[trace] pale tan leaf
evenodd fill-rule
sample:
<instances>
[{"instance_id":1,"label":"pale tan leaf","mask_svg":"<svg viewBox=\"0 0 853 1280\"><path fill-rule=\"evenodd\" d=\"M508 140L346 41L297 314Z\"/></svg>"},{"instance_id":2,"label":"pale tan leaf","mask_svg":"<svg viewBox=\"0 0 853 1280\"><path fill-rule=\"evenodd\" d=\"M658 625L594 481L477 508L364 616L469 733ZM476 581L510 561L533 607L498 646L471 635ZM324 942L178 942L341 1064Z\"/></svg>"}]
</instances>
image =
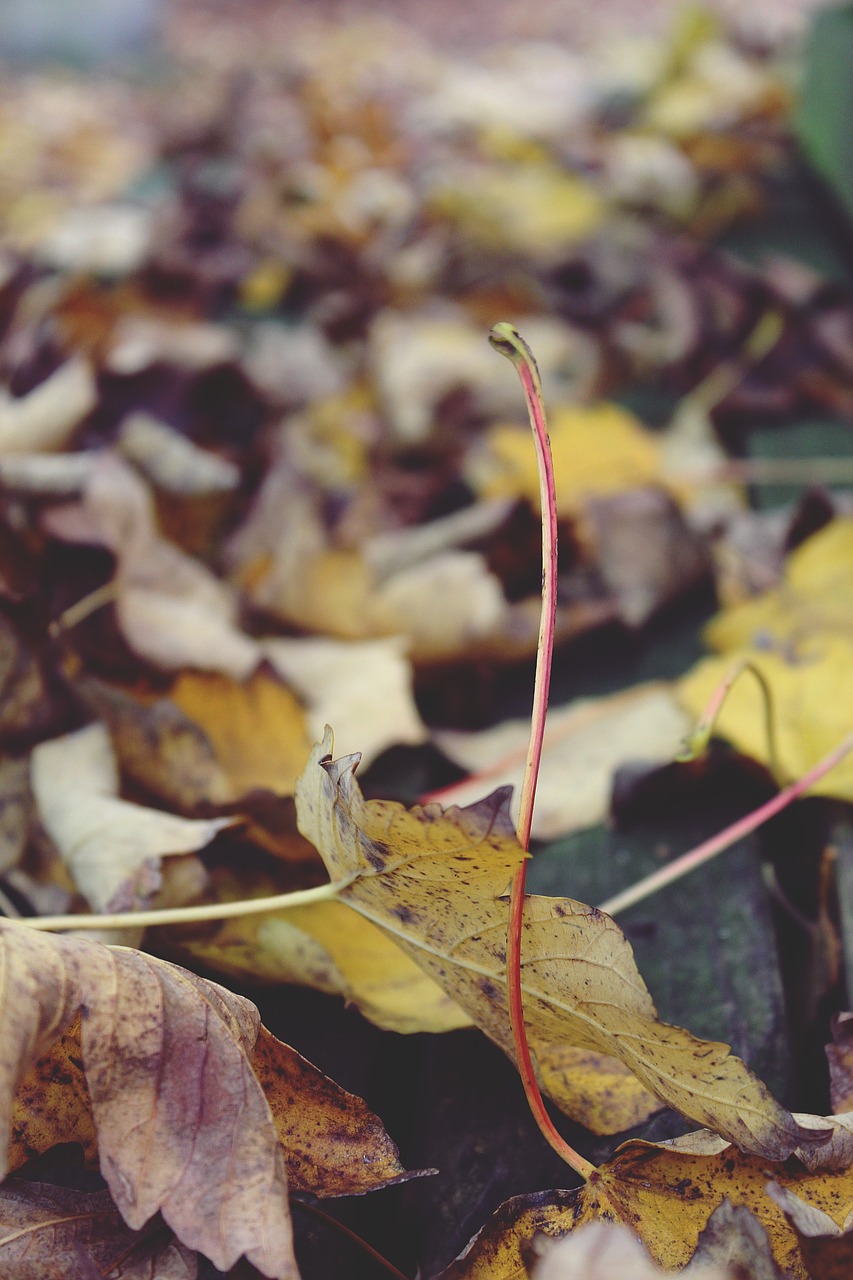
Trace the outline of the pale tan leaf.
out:
<instances>
[{"instance_id":1,"label":"pale tan leaf","mask_svg":"<svg viewBox=\"0 0 853 1280\"><path fill-rule=\"evenodd\" d=\"M671 760L692 725L691 719L679 705L669 684L646 684L600 699L584 699L548 711L532 832L535 838L547 839L602 822L609 810L613 774L618 765L637 760L653 762ZM513 720L476 733L442 729L433 733L434 742L449 758L475 776L444 790L440 796L444 803L469 804L497 786L513 785L515 798L519 795L529 735L529 720ZM512 817L517 818L517 797L511 807Z\"/></svg>"},{"instance_id":2,"label":"pale tan leaf","mask_svg":"<svg viewBox=\"0 0 853 1280\"><path fill-rule=\"evenodd\" d=\"M97 389L93 371L87 361L74 356L27 394L16 399L4 392L0 398L0 455L59 450L66 444L74 429L91 411L97 403Z\"/></svg>"},{"instance_id":3,"label":"pale tan leaf","mask_svg":"<svg viewBox=\"0 0 853 1280\"><path fill-rule=\"evenodd\" d=\"M192 820L118 799L118 772L107 729L97 722L64 737L45 742L34 750L31 760L31 782L39 818L81 890L96 911L121 910L148 903L160 886L160 858L197 850L210 843L216 834L235 820L230 818Z\"/></svg>"}]
</instances>

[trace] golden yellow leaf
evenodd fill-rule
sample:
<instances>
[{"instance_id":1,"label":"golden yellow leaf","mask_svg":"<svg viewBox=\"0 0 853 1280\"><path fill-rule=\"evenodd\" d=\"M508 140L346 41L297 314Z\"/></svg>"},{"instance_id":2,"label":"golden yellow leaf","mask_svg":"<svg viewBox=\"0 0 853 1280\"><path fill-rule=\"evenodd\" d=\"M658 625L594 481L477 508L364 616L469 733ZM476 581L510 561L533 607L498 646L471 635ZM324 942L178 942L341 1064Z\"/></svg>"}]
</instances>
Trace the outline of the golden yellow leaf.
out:
<instances>
[{"instance_id":1,"label":"golden yellow leaf","mask_svg":"<svg viewBox=\"0 0 853 1280\"><path fill-rule=\"evenodd\" d=\"M853 644L853 518L836 518L792 552L787 561L783 583L779 587L718 614L706 628L706 638L713 649L726 652L748 647L789 646L796 652L803 644L817 637L844 636Z\"/></svg>"},{"instance_id":2,"label":"golden yellow leaf","mask_svg":"<svg viewBox=\"0 0 853 1280\"><path fill-rule=\"evenodd\" d=\"M189 956L227 976L273 983L297 983L343 997L378 1027L400 1033L443 1032L470 1025L471 1020L438 984L377 927L338 902L329 901L268 914L237 917L176 942L181 956ZM246 883L214 874L214 884L225 898L246 896ZM275 893L274 884L255 882L251 892Z\"/></svg>"},{"instance_id":3,"label":"golden yellow leaf","mask_svg":"<svg viewBox=\"0 0 853 1280\"><path fill-rule=\"evenodd\" d=\"M611 493L660 481L662 470L662 450L658 441L630 412L611 402L587 406L557 406L550 412L550 436L557 491L557 503L562 519L577 512L584 497ZM468 464L468 480L482 497L524 497L538 510L539 494L536 454L530 447L529 432L516 425L499 424L488 430L481 450L473 455Z\"/></svg>"},{"instance_id":4,"label":"golden yellow leaf","mask_svg":"<svg viewBox=\"0 0 853 1280\"><path fill-rule=\"evenodd\" d=\"M384 930L454 997L498 1046L512 1054L506 996L505 957L508 903L502 896L523 854L507 812L508 793L499 792L469 809L443 811L438 804L407 810L397 803L364 800L353 775L358 758L331 759L332 733L328 730L296 785L297 824L319 851L343 901ZM528 1030L534 1054L543 1046L566 1044L617 1057L660 1099L764 1158L785 1159L797 1146L818 1146L814 1132L803 1129L725 1045L699 1041L687 1031L658 1022L653 1002L637 970L630 946L616 923L596 909L568 899L527 898L522 943L522 981Z\"/></svg>"},{"instance_id":5,"label":"golden yellow leaf","mask_svg":"<svg viewBox=\"0 0 853 1280\"><path fill-rule=\"evenodd\" d=\"M738 657L748 657L751 664L764 676L772 694L779 766L789 781L798 778L840 743L853 729L850 709L853 704L853 641L827 635L807 644L798 658L786 652L754 650L701 660L678 684L678 695L684 707L698 719L714 692L729 673ZM771 762L761 690L756 682L745 675L732 686L715 723L714 733L731 741L741 752L769 766ZM853 800L853 758L846 757L812 787L809 793Z\"/></svg>"},{"instance_id":6,"label":"golden yellow leaf","mask_svg":"<svg viewBox=\"0 0 853 1280\"><path fill-rule=\"evenodd\" d=\"M231 794L228 799L237 800L251 790L262 788L281 794L292 794L296 778L306 761L310 748L303 709L295 696L277 677L262 669L245 681L238 682L217 673L182 672L170 690L170 700L203 730L213 747L215 758L228 779Z\"/></svg>"},{"instance_id":7,"label":"golden yellow leaf","mask_svg":"<svg viewBox=\"0 0 853 1280\"><path fill-rule=\"evenodd\" d=\"M765 1190L773 1179L842 1225L853 1204L853 1170L808 1172L794 1158L779 1166L729 1146L711 1155L693 1155L638 1141L624 1143L610 1162L599 1169L586 1186L574 1191L545 1191L506 1202L486 1225L463 1256L443 1273L442 1280L527 1280L522 1249L536 1232L559 1239L585 1223L604 1220L628 1224L640 1238L651 1256L663 1268L681 1268L693 1257L700 1235L712 1213L726 1197L735 1206L747 1206L767 1232L774 1257L785 1273L799 1280L807 1280L796 1237L785 1216Z\"/></svg>"}]
</instances>

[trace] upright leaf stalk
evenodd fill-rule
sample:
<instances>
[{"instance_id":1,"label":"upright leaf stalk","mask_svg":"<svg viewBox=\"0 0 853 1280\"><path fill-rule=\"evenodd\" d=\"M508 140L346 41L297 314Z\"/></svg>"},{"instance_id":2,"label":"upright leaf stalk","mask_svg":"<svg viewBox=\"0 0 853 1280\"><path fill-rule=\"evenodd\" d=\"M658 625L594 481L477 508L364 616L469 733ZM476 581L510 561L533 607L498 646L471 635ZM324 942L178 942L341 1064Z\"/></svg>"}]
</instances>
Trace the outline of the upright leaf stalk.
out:
<instances>
[{"instance_id":1,"label":"upright leaf stalk","mask_svg":"<svg viewBox=\"0 0 853 1280\"><path fill-rule=\"evenodd\" d=\"M495 325L488 338L493 348L511 361L521 381L536 446L542 520L542 603L529 742L521 790L517 831L520 844L526 851L529 847L536 787L542 752L553 655L557 593L557 513L555 481L538 368L531 350L516 329L505 321ZM506 967L509 1011L517 1064L527 1100L538 1126L551 1147L586 1181L596 1170L557 1131L546 1109L536 1078L525 1027L521 975L521 958L526 877L526 858L520 865L512 881L507 941Z\"/></svg>"}]
</instances>

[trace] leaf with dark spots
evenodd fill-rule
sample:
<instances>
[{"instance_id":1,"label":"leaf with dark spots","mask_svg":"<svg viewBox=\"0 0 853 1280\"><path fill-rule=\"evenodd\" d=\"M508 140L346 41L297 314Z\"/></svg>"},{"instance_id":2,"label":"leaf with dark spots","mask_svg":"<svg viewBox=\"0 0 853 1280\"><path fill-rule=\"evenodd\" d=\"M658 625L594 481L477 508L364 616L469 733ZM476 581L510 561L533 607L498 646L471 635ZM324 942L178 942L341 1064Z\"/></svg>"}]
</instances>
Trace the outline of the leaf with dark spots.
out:
<instances>
[{"instance_id":1,"label":"leaf with dark spots","mask_svg":"<svg viewBox=\"0 0 853 1280\"><path fill-rule=\"evenodd\" d=\"M318 761L331 750L329 730L296 785L298 826L321 854L343 902L380 927L442 986L486 1034L511 1056L513 1051L506 997L505 952L508 917L507 884L524 856L509 816L506 789L468 808L443 810L437 803L413 810L385 801L365 801L355 779L356 756L321 766ZM698 1040L685 1030L661 1023L635 964L630 946L615 922L596 909L573 901L528 897L523 927L522 970L526 1025L542 1082L557 1104L574 1108L578 1098L564 1095L565 1072L547 1070L554 1049L568 1045L619 1059L649 1093L750 1151L771 1159L784 1159L799 1146L816 1149L821 1143L814 1130L802 1128L726 1045ZM417 922L407 926L397 914L401 903L417 911ZM382 842L382 870L376 868L370 852ZM484 976L499 994L485 994ZM647 1116L656 1108L647 1094Z\"/></svg>"}]
</instances>

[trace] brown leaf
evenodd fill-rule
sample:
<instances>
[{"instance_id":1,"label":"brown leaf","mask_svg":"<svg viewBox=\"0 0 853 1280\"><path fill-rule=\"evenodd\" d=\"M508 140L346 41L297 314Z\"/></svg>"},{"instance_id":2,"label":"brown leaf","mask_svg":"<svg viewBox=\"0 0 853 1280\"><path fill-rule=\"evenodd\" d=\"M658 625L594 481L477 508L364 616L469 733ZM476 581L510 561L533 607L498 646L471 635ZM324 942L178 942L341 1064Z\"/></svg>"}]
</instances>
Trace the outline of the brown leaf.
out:
<instances>
[{"instance_id":1,"label":"brown leaf","mask_svg":"<svg viewBox=\"0 0 853 1280\"><path fill-rule=\"evenodd\" d=\"M842 1013L834 1015L832 1022L833 1043L826 1046L826 1051L829 1067L832 1111L837 1113L853 1111L853 1013Z\"/></svg>"},{"instance_id":2,"label":"brown leaf","mask_svg":"<svg viewBox=\"0 0 853 1280\"><path fill-rule=\"evenodd\" d=\"M249 1055L252 1070L266 1097L283 1154L290 1189L320 1196L357 1195L419 1176L404 1171L397 1150L378 1118L359 1097L348 1093L289 1046L279 1041L261 1026L254 1048ZM58 1143L77 1142L88 1165L97 1165L99 1142L84 1066L79 1017L31 1068L19 1087L14 1104L9 1166L13 1170Z\"/></svg>"},{"instance_id":3,"label":"brown leaf","mask_svg":"<svg viewBox=\"0 0 853 1280\"><path fill-rule=\"evenodd\" d=\"M136 952L76 939L35 934L24 926L1 923L4 1034L0 1056L0 1148L8 1151L15 1095L23 1077L81 1011L83 1063L98 1137L101 1172L126 1223L138 1230L159 1210L184 1244L202 1251L225 1271L244 1253L266 1276L287 1280L297 1276L288 1210L285 1166L273 1118L249 1061L260 1028L256 1009L247 1001L174 966Z\"/></svg>"},{"instance_id":4,"label":"brown leaf","mask_svg":"<svg viewBox=\"0 0 853 1280\"><path fill-rule=\"evenodd\" d=\"M329 729L297 784L296 800L299 828L317 847L333 880L341 882L340 899L381 927L442 986L502 1049L513 1053L506 998L505 953L509 903L501 896L524 854L508 816L506 792L499 792L469 809L443 811L437 804L408 811L396 803L364 800L354 777L357 758L331 759L332 735ZM726 1045L700 1041L684 1030L661 1023L635 965L630 946L615 922L594 908L566 899L527 898L522 944L525 1014L533 1052L554 1044L568 1044L619 1058L655 1096L747 1149L771 1159L785 1159L797 1146L816 1147L823 1136L801 1127Z\"/></svg>"},{"instance_id":5,"label":"brown leaf","mask_svg":"<svg viewBox=\"0 0 853 1280\"><path fill-rule=\"evenodd\" d=\"M81 1280L110 1275L119 1265L122 1280L195 1280L197 1271L196 1254L175 1240L170 1231L156 1225L136 1232L127 1227L107 1191L88 1193L55 1186L10 1179L0 1189L0 1268L6 1280Z\"/></svg>"}]
</instances>

